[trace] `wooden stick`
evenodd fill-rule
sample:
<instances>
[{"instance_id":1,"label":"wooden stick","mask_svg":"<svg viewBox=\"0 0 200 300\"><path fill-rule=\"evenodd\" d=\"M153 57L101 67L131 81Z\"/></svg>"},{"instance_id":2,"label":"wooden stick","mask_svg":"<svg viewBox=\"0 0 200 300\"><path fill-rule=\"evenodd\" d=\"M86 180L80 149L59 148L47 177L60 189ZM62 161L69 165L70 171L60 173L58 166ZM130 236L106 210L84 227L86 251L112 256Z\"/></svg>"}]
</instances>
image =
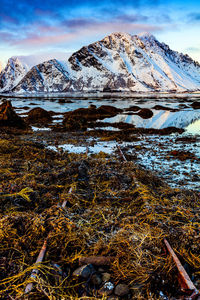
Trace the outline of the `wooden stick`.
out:
<instances>
[{"instance_id":1,"label":"wooden stick","mask_svg":"<svg viewBox=\"0 0 200 300\"><path fill-rule=\"evenodd\" d=\"M37 264L42 262L46 252L47 244L47 238L44 242L39 254L37 258L36 263ZM25 289L25 294L31 292L31 291L33 288L33 283L31 282L29 283L28 283ZM39 270L38 269L33 269L30 276L31 278L35 278L35 274L36 276L39 272Z\"/></svg>"},{"instance_id":2,"label":"wooden stick","mask_svg":"<svg viewBox=\"0 0 200 300\"><path fill-rule=\"evenodd\" d=\"M66 207L67 201L68 200L64 200L61 207L64 209ZM73 188L71 187L68 193L69 194L71 194L73 190Z\"/></svg>"},{"instance_id":3,"label":"wooden stick","mask_svg":"<svg viewBox=\"0 0 200 300\"><path fill-rule=\"evenodd\" d=\"M107 256L109 257L103 256L90 256L86 257L80 257L79 260L79 264L81 265L90 264L98 266L105 265L110 265L111 263L114 259L114 257Z\"/></svg>"},{"instance_id":4,"label":"wooden stick","mask_svg":"<svg viewBox=\"0 0 200 300\"><path fill-rule=\"evenodd\" d=\"M174 262L175 262L177 269L178 269L180 281L179 281L181 288L182 291L187 292L185 291L189 291L193 294L192 295L193 298L197 296L198 294L200 297L200 294L191 280L189 276L185 270L177 256L171 247L168 241L164 237L164 242L167 248L167 249L172 257Z\"/></svg>"},{"instance_id":5,"label":"wooden stick","mask_svg":"<svg viewBox=\"0 0 200 300\"><path fill-rule=\"evenodd\" d=\"M120 153L120 157L121 156L123 160L127 162L127 160L121 149L119 145L117 145L117 147Z\"/></svg>"}]
</instances>

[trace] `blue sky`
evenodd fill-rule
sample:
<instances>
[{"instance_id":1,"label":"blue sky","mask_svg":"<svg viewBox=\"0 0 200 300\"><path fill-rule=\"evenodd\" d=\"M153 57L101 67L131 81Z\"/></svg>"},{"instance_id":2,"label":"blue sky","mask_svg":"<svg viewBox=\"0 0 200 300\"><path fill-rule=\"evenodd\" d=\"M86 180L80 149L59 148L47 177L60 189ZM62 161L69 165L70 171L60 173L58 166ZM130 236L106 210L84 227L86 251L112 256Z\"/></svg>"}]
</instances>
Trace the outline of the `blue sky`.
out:
<instances>
[{"instance_id":1,"label":"blue sky","mask_svg":"<svg viewBox=\"0 0 200 300\"><path fill-rule=\"evenodd\" d=\"M100 39L109 34L116 31L127 32L131 34L135 34L146 31L155 35L157 39L168 44L172 49L188 54L200 62L200 41L199 37L200 29L200 1L160 0L153 1L149 0L111 0L92 1L90 0L73 0L69 1L57 0L25 0L19 1L15 0L1 0L0 13L0 60L5 62L9 57L17 55L28 55L42 53L63 53L76 51L83 46Z\"/></svg>"}]
</instances>

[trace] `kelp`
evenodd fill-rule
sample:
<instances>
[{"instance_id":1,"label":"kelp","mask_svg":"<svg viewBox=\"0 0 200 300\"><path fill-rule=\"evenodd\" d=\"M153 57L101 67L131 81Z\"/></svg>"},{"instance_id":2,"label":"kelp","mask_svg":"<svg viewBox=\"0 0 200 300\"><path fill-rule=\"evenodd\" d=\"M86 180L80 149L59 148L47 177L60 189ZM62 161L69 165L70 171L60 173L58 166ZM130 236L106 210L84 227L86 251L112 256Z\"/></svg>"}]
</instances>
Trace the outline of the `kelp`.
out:
<instances>
[{"instance_id":1,"label":"kelp","mask_svg":"<svg viewBox=\"0 0 200 300\"><path fill-rule=\"evenodd\" d=\"M198 288L200 288L199 276L200 272L200 265L199 244L200 240L199 205L199 196L196 192L171 188L159 178L135 165L132 161L122 162L118 154L108 155L101 153L97 155L74 154L50 151L37 143L15 137L12 142L15 146L11 153L0 149L1 172L0 213L0 295L2 299L63 299L98 299L106 299L106 296L99 296L96 288L83 280L79 280L73 276L73 271L79 266L79 257L98 256L114 257L107 269L111 275L111 280L114 284L125 283L129 286L132 299L162 299L160 292L169 297L176 296L179 291L176 269L171 258L167 253L162 240L166 237L181 260L188 266ZM45 260L36 266L35 261L46 238L47 246ZM30 294L24 294L25 286L33 281L33 288ZM10 145L11 141L9 135L2 145ZM35 268L39 271L34 277L29 276ZM63 209L62 205L63 201L66 205ZM86 290L88 295L83 295Z\"/></svg>"}]
</instances>

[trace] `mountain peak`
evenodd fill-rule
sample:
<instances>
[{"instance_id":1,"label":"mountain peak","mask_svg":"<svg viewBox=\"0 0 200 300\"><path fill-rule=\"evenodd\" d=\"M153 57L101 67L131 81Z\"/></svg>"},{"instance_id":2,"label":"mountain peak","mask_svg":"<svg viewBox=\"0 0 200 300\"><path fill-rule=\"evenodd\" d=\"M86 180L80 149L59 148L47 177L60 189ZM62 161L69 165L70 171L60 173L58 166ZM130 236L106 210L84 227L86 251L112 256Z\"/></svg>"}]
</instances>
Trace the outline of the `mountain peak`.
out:
<instances>
[{"instance_id":1,"label":"mountain peak","mask_svg":"<svg viewBox=\"0 0 200 300\"><path fill-rule=\"evenodd\" d=\"M139 34L138 33L138 37L144 40L154 40L155 41L156 40L155 36L148 32L143 32Z\"/></svg>"},{"instance_id":2,"label":"mountain peak","mask_svg":"<svg viewBox=\"0 0 200 300\"><path fill-rule=\"evenodd\" d=\"M12 69L8 69L6 74L0 78L1 87L17 92L49 92L94 91L129 91L133 92L166 91L175 91L179 92L200 90L200 66L187 56L172 50L166 45L158 41L152 34L144 32L137 35L131 35L127 33L119 32L114 32L103 39L83 47L71 55L67 62L63 62L55 59L39 64L27 73L19 65ZM19 80L25 74L24 79Z\"/></svg>"}]
</instances>

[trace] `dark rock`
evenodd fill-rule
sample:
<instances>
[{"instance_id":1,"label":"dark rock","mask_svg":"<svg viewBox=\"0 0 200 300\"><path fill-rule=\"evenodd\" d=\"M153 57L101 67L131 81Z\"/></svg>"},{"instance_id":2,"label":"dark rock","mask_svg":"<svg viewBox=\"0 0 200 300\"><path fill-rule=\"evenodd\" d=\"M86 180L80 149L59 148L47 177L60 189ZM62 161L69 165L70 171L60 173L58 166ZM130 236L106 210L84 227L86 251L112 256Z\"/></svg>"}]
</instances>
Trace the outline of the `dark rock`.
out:
<instances>
[{"instance_id":1,"label":"dark rock","mask_svg":"<svg viewBox=\"0 0 200 300\"><path fill-rule=\"evenodd\" d=\"M178 110L176 109L174 109L169 107L165 107L161 105L156 105L151 109L159 110L172 111L173 112Z\"/></svg>"},{"instance_id":2,"label":"dark rock","mask_svg":"<svg viewBox=\"0 0 200 300\"><path fill-rule=\"evenodd\" d=\"M73 272L73 276L81 277L85 279L89 278L95 271L94 267L90 264L86 265L85 265L78 268Z\"/></svg>"},{"instance_id":3,"label":"dark rock","mask_svg":"<svg viewBox=\"0 0 200 300\"><path fill-rule=\"evenodd\" d=\"M130 107L125 109L125 111L131 111L135 112L140 110L141 108L138 106L132 106Z\"/></svg>"},{"instance_id":4,"label":"dark rock","mask_svg":"<svg viewBox=\"0 0 200 300\"><path fill-rule=\"evenodd\" d=\"M129 285L123 284L118 284L115 288L114 293L116 294L114 295L120 296L124 296L128 294L130 290L128 286Z\"/></svg>"},{"instance_id":5,"label":"dark rock","mask_svg":"<svg viewBox=\"0 0 200 300\"><path fill-rule=\"evenodd\" d=\"M113 106L105 105L100 106L97 110L97 113L100 114L100 118L103 117L103 118L108 117L112 117L116 115L121 112L122 112L122 110Z\"/></svg>"},{"instance_id":6,"label":"dark rock","mask_svg":"<svg viewBox=\"0 0 200 300\"><path fill-rule=\"evenodd\" d=\"M102 282L101 276L98 274L94 274L91 276L91 280L90 280L92 284L96 286L100 286Z\"/></svg>"},{"instance_id":7,"label":"dark rock","mask_svg":"<svg viewBox=\"0 0 200 300\"><path fill-rule=\"evenodd\" d=\"M111 295L114 289L114 287L113 283L109 282L106 282L98 291L98 292L100 295L104 295L108 296Z\"/></svg>"},{"instance_id":8,"label":"dark rock","mask_svg":"<svg viewBox=\"0 0 200 300\"><path fill-rule=\"evenodd\" d=\"M40 123L38 124L44 123L48 123L52 121L52 118L50 113L42 108L38 107L35 108L29 111L28 116L26 119L29 123L33 124Z\"/></svg>"},{"instance_id":9,"label":"dark rock","mask_svg":"<svg viewBox=\"0 0 200 300\"><path fill-rule=\"evenodd\" d=\"M144 119L147 119L152 117L153 115L153 113L150 109L146 108L142 108L137 114Z\"/></svg>"},{"instance_id":10,"label":"dark rock","mask_svg":"<svg viewBox=\"0 0 200 300\"><path fill-rule=\"evenodd\" d=\"M122 110L112 106L103 105L98 108L97 109L95 105L90 105L90 107L86 108L81 108L65 113L64 116L63 124L66 130L86 130L89 122L93 122L97 120L98 119L103 119L108 117L112 117L116 115L120 112L122 111Z\"/></svg>"},{"instance_id":11,"label":"dark rock","mask_svg":"<svg viewBox=\"0 0 200 300\"><path fill-rule=\"evenodd\" d=\"M194 109L200 109L200 101L196 102L198 101L196 101L191 104L191 105L193 108Z\"/></svg>"},{"instance_id":12,"label":"dark rock","mask_svg":"<svg viewBox=\"0 0 200 300\"><path fill-rule=\"evenodd\" d=\"M0 126L5 126L14 127L18 128L23 129L27 128L27 126L23 119L17 115L12 106L11 102L9 101L3 101L3 102L0 106Z\"/></svg>"}]
</instances>

